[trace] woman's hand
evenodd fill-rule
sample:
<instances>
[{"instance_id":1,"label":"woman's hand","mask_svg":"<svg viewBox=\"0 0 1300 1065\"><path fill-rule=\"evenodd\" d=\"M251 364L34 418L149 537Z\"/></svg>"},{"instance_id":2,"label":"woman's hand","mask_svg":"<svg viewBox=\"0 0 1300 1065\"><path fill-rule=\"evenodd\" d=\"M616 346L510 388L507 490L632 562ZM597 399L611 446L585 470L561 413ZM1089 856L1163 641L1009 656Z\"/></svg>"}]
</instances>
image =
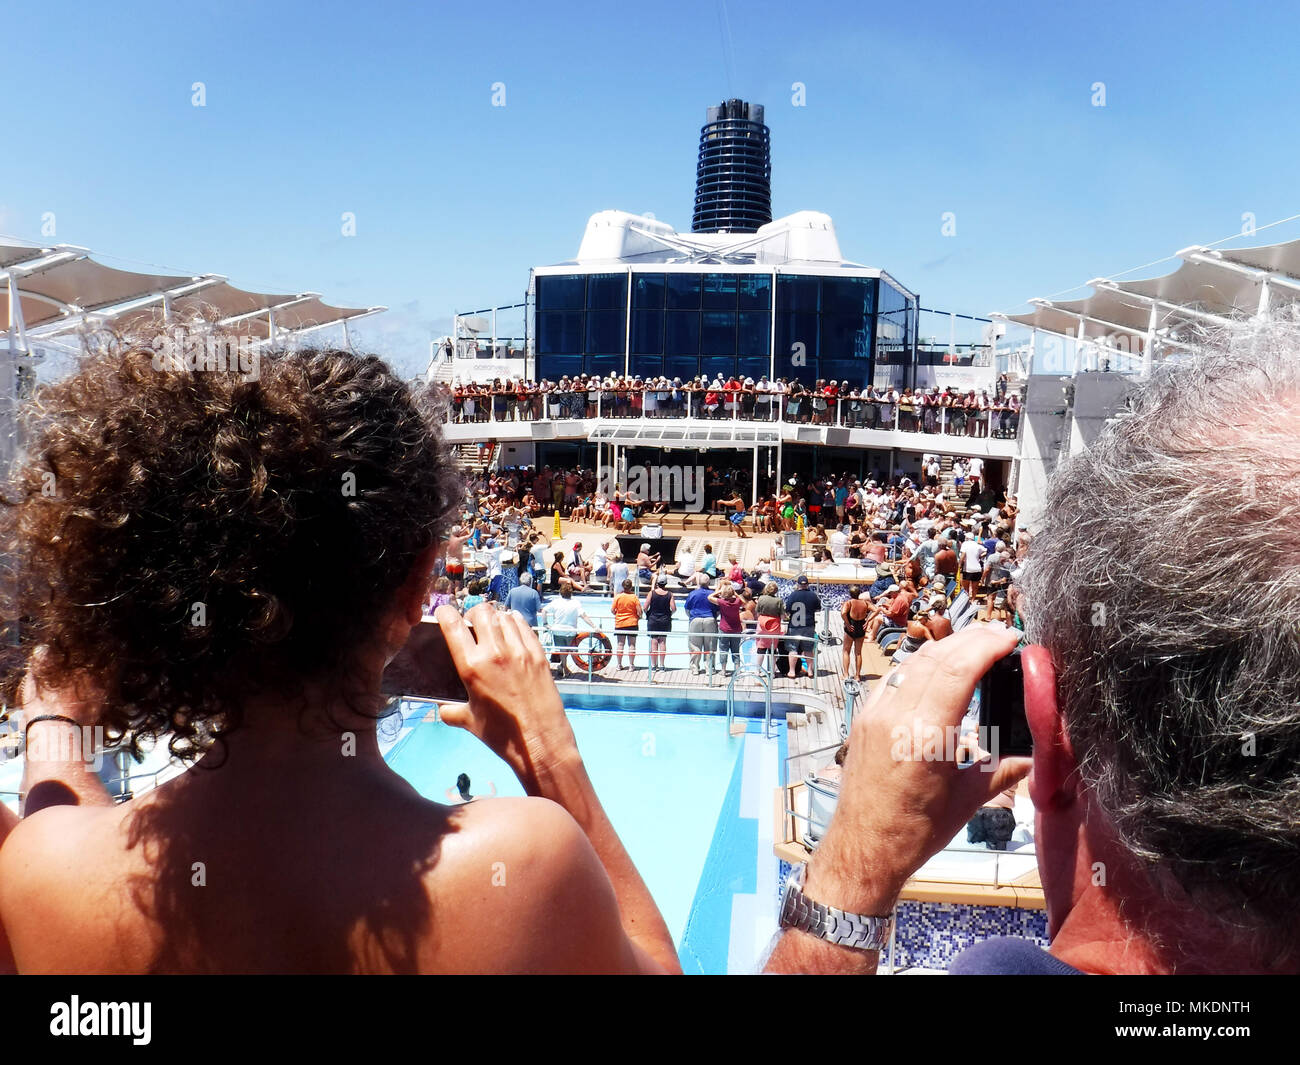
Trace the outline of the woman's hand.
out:
<instances>
[{"instance_id":1,"label":"woman's hand","mask_svg":"<svg viewBox=\"0 0 1300 1065\"><path fill-rule=\"evenodd\" d=\"M539 639L515 613L500 613L487 603L472 608L466 616L473 625L473 632L453 609L441 606L434 616L443 629L451 658L469 694L468 703L441 706L440 714L445 723L470 731L509 765L529 795L542 795L547 781L557 768L580 761L575 739Z\"/></svg>"}]
</instances>

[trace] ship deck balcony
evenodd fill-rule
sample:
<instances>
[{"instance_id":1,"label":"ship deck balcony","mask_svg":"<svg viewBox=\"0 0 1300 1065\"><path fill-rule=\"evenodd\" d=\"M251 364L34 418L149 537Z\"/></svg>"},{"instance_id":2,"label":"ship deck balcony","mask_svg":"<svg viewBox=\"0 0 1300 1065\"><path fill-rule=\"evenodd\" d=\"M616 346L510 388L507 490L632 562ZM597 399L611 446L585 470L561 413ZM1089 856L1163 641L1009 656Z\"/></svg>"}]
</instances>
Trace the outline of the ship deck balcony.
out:
<instances>
[{"instance_id":1,"label":"ship deck balcony","mask_svg":"<svg viewBox=\"0 0 1300 1065\"><path fill-rule=\"evenodd\" d=\"M840 399L801 418L791 418L780 404L771 404L770 416L744 415L739 407L727 413L721 407L714 418L673 411L642 411L623 417L608 417L597 402L593 416L584 404L579 414L575 404L559 404L558 416L533 417L534 405L514 403L504 412L491 405L459 420L449 414L444 430L445 439L454 445L490 439L499 443L586 440L641 446L688 448L772 446L798 444L835 447L864 448L1012 460L1019 456L1019 425L1023 412L990 411L985 435L969 435L965 419L953 419L950 409L936 409L930 432L922 419L914 419L911 425L895 406L891 418L885 419L878 403ZM543 410L548 415L555 412L556 405L548 400ZM1001 415L1009 414L1005 426Z\"/></svg>"}]
</instances>

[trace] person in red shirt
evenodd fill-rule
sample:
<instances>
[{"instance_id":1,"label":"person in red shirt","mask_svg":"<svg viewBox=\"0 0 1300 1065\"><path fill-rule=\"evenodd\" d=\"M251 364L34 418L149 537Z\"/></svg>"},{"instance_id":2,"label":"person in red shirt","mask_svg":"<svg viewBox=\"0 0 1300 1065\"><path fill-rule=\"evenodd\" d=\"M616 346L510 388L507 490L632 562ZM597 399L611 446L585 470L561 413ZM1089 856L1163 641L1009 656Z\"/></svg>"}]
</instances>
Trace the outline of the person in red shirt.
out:
<instances>
[{"instance_id":1,"label":"person in red shirt","mask_svg":"<svg viewBox=\"0 0 1300 1065\"><path fill-rule=\"evenodd\" d=\"M887 624L892 627L905 627L910 613L911 606L916 597L916 590L912 582L905 580L896 593L885 599L875 609L869 617L867 631L867 640L874 642L881 627Z\"/></svg>"}]
</instances>

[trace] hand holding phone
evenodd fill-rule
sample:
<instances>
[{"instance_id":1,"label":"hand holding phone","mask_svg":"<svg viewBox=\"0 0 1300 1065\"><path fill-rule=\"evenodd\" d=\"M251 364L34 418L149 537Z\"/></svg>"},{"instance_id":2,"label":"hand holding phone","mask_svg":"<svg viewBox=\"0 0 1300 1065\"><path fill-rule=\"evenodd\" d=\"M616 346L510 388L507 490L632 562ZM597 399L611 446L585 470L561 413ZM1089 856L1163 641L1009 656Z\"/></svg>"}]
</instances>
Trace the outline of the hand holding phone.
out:
<instances>
[{"instance_id":1,"label":"hand holding phone","mask_svg":"<svg viewBox=\"0 0 1300 1065\"><path fill-rule=\"evenodd\" d=\"M468 692L456 669L447 647L445 633L437 620L426 617L412 630L406 643L385 669L381 681L381 690L385 695L435 701L463 701L469 698Z\"/></svg>"},{"instance_id":2,"label":"hand holding phone","mask_svg":"<svg viewBox=\"0 0 1300 1065\"><path fill-rule=\"evenodd\" d=\"M580 764L576 742L541 643L522 618L512 612L502 613L485 603L468 612L473 630L449 607L440 607L435 616L444 629L447 649L468 694L467 702L441 707L443 722L472 732L511 767L529 795L544 794L548 775L558 767Z\"/></svg>"}]
</instances>

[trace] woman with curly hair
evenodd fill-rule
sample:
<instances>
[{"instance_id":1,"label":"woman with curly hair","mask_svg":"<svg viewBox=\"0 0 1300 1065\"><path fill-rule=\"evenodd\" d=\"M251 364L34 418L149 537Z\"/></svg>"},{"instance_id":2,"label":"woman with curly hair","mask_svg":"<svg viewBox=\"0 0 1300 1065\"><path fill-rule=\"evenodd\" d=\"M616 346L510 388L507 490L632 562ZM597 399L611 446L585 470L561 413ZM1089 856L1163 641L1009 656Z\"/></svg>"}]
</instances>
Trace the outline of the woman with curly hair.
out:
<instances>
[{"instance_id":1,"label":"woman with curly hair","mask_svg":"<svg viewBox=\"0 0 1300 1065\"><path fill-rule=\"evenodd\" d=\"M471 631L450 605L436 611L470 700L442 707L444 722L471 731L515 769L527 796L448 807L422 798L380 755L375 726L384 706L380 676L419 621L455 492L453 465L430 412L379 358L338 351L264 352L256 381L233 372L159 368L148 345L130 343L82 361L76 373L37 392L25 463L15 471L0 509L0 548L13 564L0 616L22 618L23 671L12 675L28 728L25 816L0 849L0 920L20 972L408 972L679 971L675 948L654 903L595 797L538 640L520 621L485 604L470 613ZM159 738L193 766L170 782L115 807L88 766L58 754L81 725L102 727L108 741L130 747ZM496 869L522 879L520 891L487 890Z\"/></svg>"}]
</instances>

